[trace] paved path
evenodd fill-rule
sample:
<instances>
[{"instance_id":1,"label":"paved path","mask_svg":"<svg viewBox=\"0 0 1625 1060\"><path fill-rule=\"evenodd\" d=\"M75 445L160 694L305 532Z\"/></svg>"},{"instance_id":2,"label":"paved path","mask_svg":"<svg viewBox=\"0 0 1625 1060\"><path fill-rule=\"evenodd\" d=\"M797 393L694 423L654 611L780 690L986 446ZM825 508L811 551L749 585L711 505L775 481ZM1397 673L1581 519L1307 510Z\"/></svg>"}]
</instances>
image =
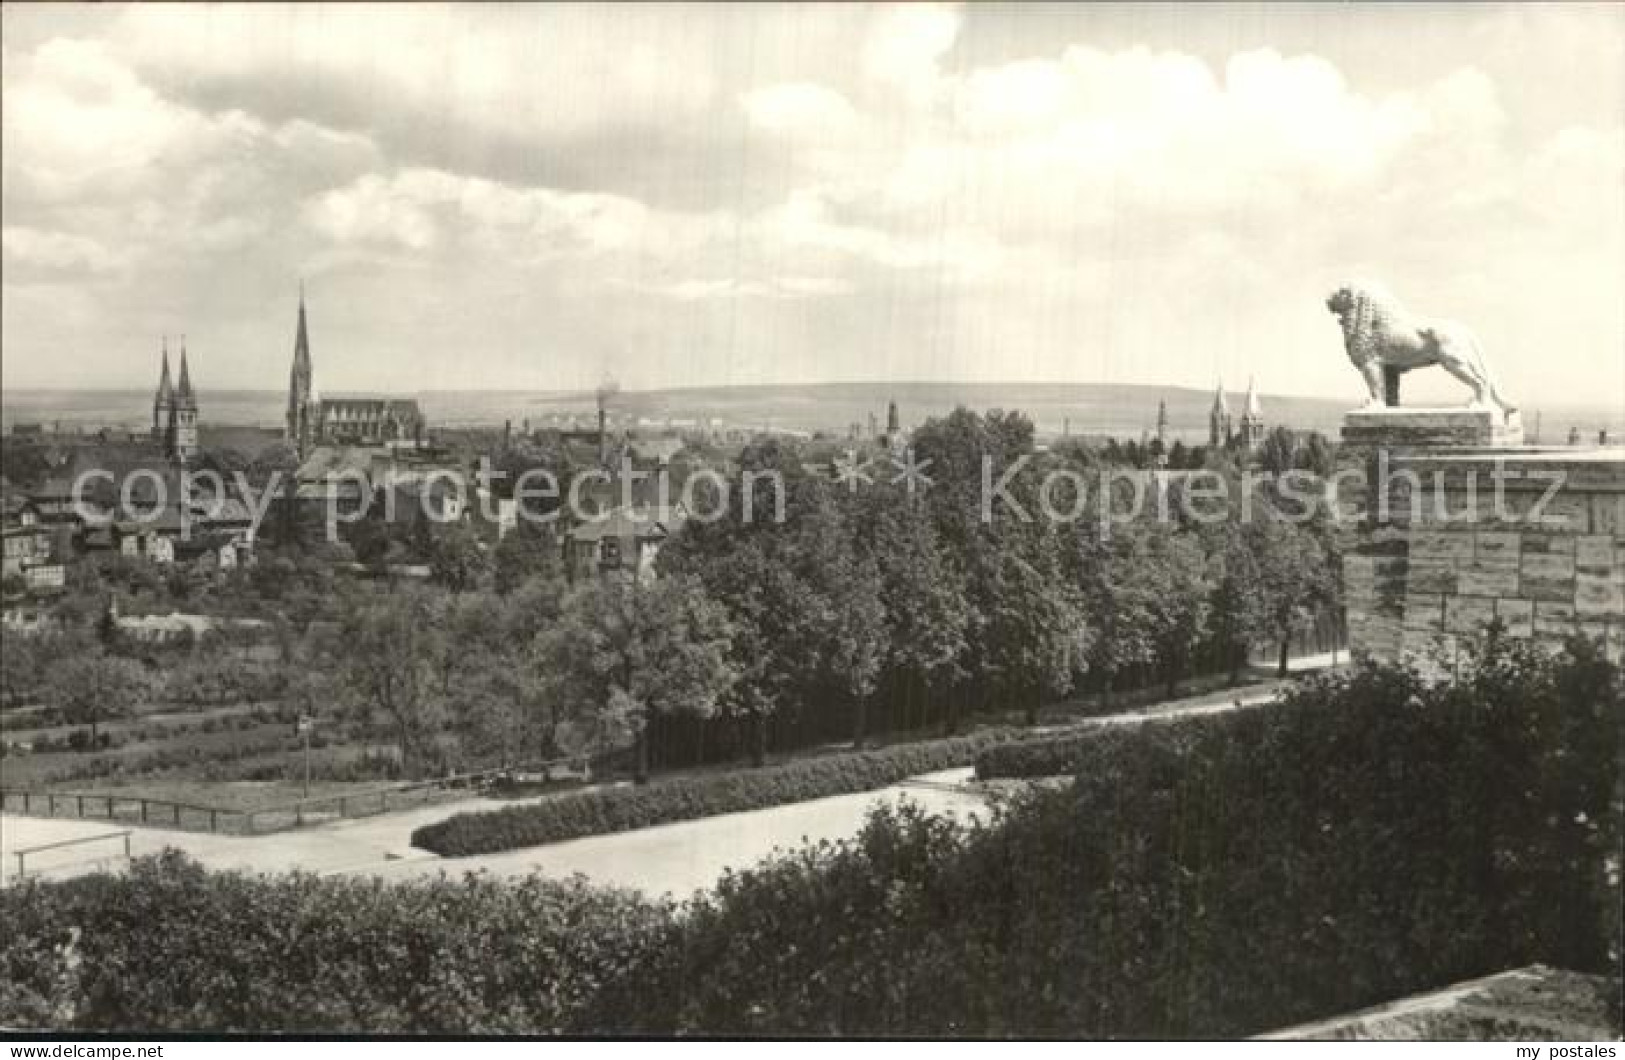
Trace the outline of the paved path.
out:
<instances>
[{"instance_id":1,"label":"paved path","mask_svg":"<svg viewBox=\"0 0 1625 1060\"><path fill-rule=\"evenodd\" d=\"M985 795L967 786L972 770L964 768L921 776L885 789L569 841L481 857L446 859L410 847L409 838L415 828L462 812L487 810L553 796L497 803L483 797L439 803L407 811L255 837L229 836L141 827L132 828L131 854L139 856L174 846L213 869L368 874L393 879L478 870L508 877L535 872L562 878L580 872L597 882L683 896L712 884L725 868L750 866L779 848L854 835L872 806L908 798L931 811L965 815L986 808ZM101 834L123 827L105 822L21 817L0 815L0 883L16 873L15 849L76 837ZM1244 693L1228 701L1162 705L1079 721L1059 728L1136 724L1153 719L1212 714L1268 702L1275 693L1268 688ZM29 857L29 871L43 870L47 876L94 870L120 845L103 842ZM1330 663L1328 656L1294 661L1296 670Z\"/></svg>"},{"instance_id":2,"label":"paved path","mask_svg":"<svg viewBox=\"0 0 1625 1060\"><path fill-rule=\"evenodd\" d=\"M367 874L395 880L476 871L511 877L536 872L558 879L581 873L597 882L683 897L712 884L727 867L747 867L782 847L854 835L872 806L907 798L934 812L969 815L986 808L985 796L959 787L970 779L970 768L931 774L885 789L575 840L480 857L444 859L407 845L413 828L455 812L493 809L492 801L476 799L375 818L349 821L258 837L227 836L146 828L131 829L134 857L174 846L212 869ZM0 847L6 852L4 878L15 874L15 848L111 831L105 822L7 817L0 818ZM27 869L52 877L109 867L122 845L115 841L30 856Z\"/></svg>"}]
</instances>

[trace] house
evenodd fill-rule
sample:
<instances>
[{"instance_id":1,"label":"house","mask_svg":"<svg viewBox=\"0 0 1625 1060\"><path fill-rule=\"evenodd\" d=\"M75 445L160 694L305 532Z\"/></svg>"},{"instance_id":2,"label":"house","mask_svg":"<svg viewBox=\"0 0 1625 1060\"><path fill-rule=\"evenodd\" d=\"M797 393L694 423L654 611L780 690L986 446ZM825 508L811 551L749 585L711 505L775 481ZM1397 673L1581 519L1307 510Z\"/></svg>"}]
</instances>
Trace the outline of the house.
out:
<instances>
[{"instance_id":1,"label":"house","mask_svg":"<svg viewBox=\"0 0 1625 1060\"><path fill-rule=\"evenodd\" d=\"M620 571L635 572L640 580L653 575L653 562L662 544L681 527L687 515L681 505L623 505L579 525L570 531L567 544L570 569L573 576L585 576Z\"/></svg>"},{"instance_id":2,"label":"house","mask_svg":"<svg viewBox=\"0 0 1625 1060\"><path fill-rule=\"evenodd\" d=\"M205 572L224 571L234 569L240 564L243 543L236 535L226 532L215 531L176 539L170 543L175 562L184 564Z\"/></svg>"},{"instance_id":3,"label":"house","mask_svg":"<svg viewBox=\"0 0 1625 1060\"><path fill-rule=\"evenodd\" d=\"M628 437L624 444L624 452L633 462L635 466L646 466L665 467L684 449L685 443L681 438L669 436L655 436L651 437Z\"/></svg>"},{"instance_id":4,"label":"house","mask_svg":"<svg viewBox=\"0 0 1625 1060\"><path fill-rule=\"evenodd\" d=\"M39 592L60 590L65 584L65 557L68 548L70 533L62 526L42 521L37 507L30 499L8 496L4 502L4 521L0 523L0 538L3 542L3 560L0 564L0 576L22 578L30 591Z\"/></svg>"}]
</instances>

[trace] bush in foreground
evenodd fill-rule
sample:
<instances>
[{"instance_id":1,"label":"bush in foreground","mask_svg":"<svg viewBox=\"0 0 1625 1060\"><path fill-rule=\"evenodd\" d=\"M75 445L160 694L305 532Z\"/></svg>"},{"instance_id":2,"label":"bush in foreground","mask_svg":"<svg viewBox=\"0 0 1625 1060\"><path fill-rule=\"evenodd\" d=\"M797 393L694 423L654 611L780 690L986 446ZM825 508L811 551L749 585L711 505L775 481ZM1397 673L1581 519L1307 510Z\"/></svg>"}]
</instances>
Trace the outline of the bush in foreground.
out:
<instances>
[{"instance_id":1,"label":"bush in foreground","mask_svg":"<svg viewBox=\"0 0 1625 1060\"><path fill-rule=\"evenodd\" d=\"M580 885L462 880L393 885L346 880L209 875L180 862L139 862L131 874L1 890L0 1023L83 1029L610 1032L811 1035L1049 1035L1095 1037L1230 1037L1262 1032L1535 961L1618 976L1621 700L1618 671L1585 650L1562 662L1507 649L1458 687L1432 687L1400 668L1371 668L1298 686L1272 707L1096 733L1070 787L1021 795L987 825L964 826L911 809L878 811L855 840L810 846L725 878L714 892L679 908Z\"/></svg>"},{"instance_id":2,"label":"bush in foreground","mask_svg":"<svg viewBox=\"0 0 1625 1060\"><path fill-rule=\"evenodd\" d=\"M919 774L969 765L982 750L1010 738L1008 730L991 730L967 736L899 745L878 750L827 755L759 769L702 774L635 786L564 796L538 803L459 815L417 829L411 836L412 845L445 856L466 856L493 853L564 840L877 789Z\"/></svg>"},{"instance_id":3,"label":"bush in foreground","mask_svg":"<svg viewBox=\"0 0 1625 1060\"><path fill-rule=\"evenodd\" d=\"M993 826L967 830L912 813L877 815L857 842L802 851L730 878L688 912L681 950L663 950L664 981L640 980L654 1030L697 1028L720 1034L1037 1034L1092 1037L1228 1037L1258 1033L1536 961L1583 971L1619 973L1620 728L1625 717L1616 670L1586 649L1562 663L1506 648L1459 686L1430 686L1403 669L1375 667L1295 686L1275 706L1066 738L1073 784L1022 796Z\"/></svg>"},{"instance_id":4,"label":"bush in foreground","mask_svg":"<svg viewBox=\"0 0 1625 1060\"><path fill-rule=\"evenodd\" d=\"M579 1022L604 982L625 968L642 966L665 937L671 909L621 892L533 878L513 883L477 878L401 883L304 875L262 877L205 871L173 852L135 862L127 876L93 876L55 884L30 882L0 891L0 917L8 936L0 957L0 1025L94 1030L367 1032L372 1033L555 1033L591 1029Z\"/></svg>"}]
</instances>

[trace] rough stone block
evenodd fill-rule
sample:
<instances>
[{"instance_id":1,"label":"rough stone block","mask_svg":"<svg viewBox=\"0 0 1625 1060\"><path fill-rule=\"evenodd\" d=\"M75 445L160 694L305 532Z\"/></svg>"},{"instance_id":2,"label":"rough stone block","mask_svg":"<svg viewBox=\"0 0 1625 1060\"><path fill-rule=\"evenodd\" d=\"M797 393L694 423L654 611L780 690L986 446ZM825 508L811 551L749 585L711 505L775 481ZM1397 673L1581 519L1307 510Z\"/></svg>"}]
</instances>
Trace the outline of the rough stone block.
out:
<instances>
[{"instance_id":1,"label":"rough stone block","mask_svg":"<svg viewBox=\"0 0 1625 1060\"><path fill-rule=\"evenodd\" d=\"M1535 532L1526 532L1521 535L1522 549L1525 555L1538 554L1558 554L1572 557L1576 538L1572 535Z\"/></svg>"},{"instance_id":2,"label":"rough stone block","mask_svg":"<svg viewBox=\"0 0 1625 1060\"><path fill-rule=\"evenodd\" d=\"M1421 593L1455 594L1458 590L1458 579L1455 564L1447 561L1418 561L1410 563L1408 574L1408 587L1412 592Z\"/></svg>"},{"instance_id":3,"label":"rough stone block","mask_svg":"<svg viewBox=\"0 0 1625 1060\"><path fill-rule=\"evenodd\" d=\"M1413 495L1414 502L1411 507L1414 522L1419 525L1450 527L1468 527L1482 524L1483 507L1476 496L1468 492L1444 490L1438 491L1425 490Z\"/></svg>"},{"instance_id":4,"label":"rough stone block","mask_svg":"<svg viewBox=\"0 0 1625 1060\"><path fill-rule=\"evenodd\" d=\"M1543 528L1547 530L1586 533L1590 533L1590 504L1586 494L1560 493L1542 504L1536 498L1536 506L1531 508L1524 518L1525 525Z\"/></svg>"},{"instance_id":5,"label":"rough stone block","mask_svg":"<svg viewBox=\"0 0 1625 1060\"><path fill-rule=\"evenodd\" d=\"M1465 563L1473 558L1474 543L1472 534L1441 530L1418 530L1413 533L1410 544L1410 558L1414 561L1448 561Z\"/></svg>"},{"instance_id":6,"label":"rough stone block","mask_svg":"<svg viewBox=\"0 0 1625 1060\"><path fill-rule=\"evenodd\" d=\"M1436 632L1443 630L1444 607L1442 595L1433 594L1414 594L1406 597L1403 622L1406 630L1421 630Z\"/></svg>"},{"instance_id":7,"label":"rough stone block","mask_svg":"<svg viewBox=\"0 0 1625 1060\"><path fill-rule=\"evenodd\" d=\"M1471 596L1455 596L1446 598L1445 619L1445 628L1449 633L1466 634L1476 634L1494 618L1494 599Z\"/></svg>"},{"instance_id":8,"label":"rough stone block","mask_svg":"<svg viewBox=\"0 0 1625 1060\"><path fill-rule=\"evenodd\" d=\"M1488 567L1475 562L1461 567L1457 571L1459 593L1473 596L1513 596L1519 593L1519 573L1516 567Z\"/></svg>"},{"instance_id":9,"label":"rough stone block","mask_svg":"<svg viewBox=\"0 0 1625 1060\"><path fill-rule=\"evenodd\" d=\"M1572 580L1575 570L1575 560L1572 554L1552 553L1527 553L1522 557L1520 569L1524 578L1547 580Z\"/></svg>"},{"instance_id":10,"label":"rough stone block","mask_svg":"<svg viewBox=\"0 0 1625 1060\"><path fill-rule=\"evenodd\" d=\"M1537 635L1561 638L1570 634L1577 628L1578 619L1572 602L1553 602L1539 601L1534 603L1534 628Z\"/></svg>"},{"instance_id":11,"label":"rough stone block","mask_svg":"<svg viewBox=\"0 0 1625 1060\"><path fill-rule=\"evenodd\" d=\"M1548 579L1523 575L1520 579L1518 595L1531 600L1553 602L1572 603L1574 596L1574 581L1572 577Z\"/></svg>"},{"instance_id":12,"label":"rough stone block","mask_svg":"<svg viewBox=\"0 0 1625 1060\"><path fill-rule=\"evenodd\" d=\"M1521 534L1515 531L1480 531L1475 532L1475 562L1482 566L1516 567L1521 551Z\"/></svg>"},{"instance_id":13,"label":"rough stone block","mask_svg":"<svg viewBox=\"0 0 1625 1060\"><path fill-rule=\"evenodd\" d=\"M1614 543L1610 537L1599 535L1587 535L1575 540L1575 565L1578 570L1593 573L1604 573L1612 570L1614 559Z\"/></svg>"},{"instance_id":14,"label":"rough stone block","mask_svg":"<svg viewBox=\"0 0 1625 1060\"><path fill-rule=\"evenodd\" d=\"M1495 610L1496 617L1503 623L1509 635L1521 638L1527 638L1533 635L1533 615L1534 605L1532 601L1512 598L1501 598L1496 601Z\"/></svg>"},{"instance_id":15,"label":"rough stone block","mask_svg":"<svg viewBox=\"0 0 1625 1060\"><path fill-rule=\"evenodd\" d=\"M1539 495L1518 489L1492 491L1482 499L1483 525L1500 526L1525 526L1528 522L1528 514Z\"/></svg>"},{"instance_id":16,"label":"rough stone block","mask_svg":"<svg viewBox=\"0 0 1625 1060\"><path fill-rule=\"evenodd\" d=\"M1625 493L1594 493L1591 498L1592 508L1591 518L1592 530L1597 533L1610 535L1617 541L1625 541Z\"/></svg>"},{"instance_id":17,"label":"rough stone block","mask_svg":"<svg viewBox=\"0 0 1625 1060\"><path fill-rule=\"evenodd\" d=\"M1613 617L1625 619L1625 580L1613 573L1606 574L1592 573L1582 570L1576 574L1574 599L1576 611L1582 618Z\"/></svg>"}]
</instances>

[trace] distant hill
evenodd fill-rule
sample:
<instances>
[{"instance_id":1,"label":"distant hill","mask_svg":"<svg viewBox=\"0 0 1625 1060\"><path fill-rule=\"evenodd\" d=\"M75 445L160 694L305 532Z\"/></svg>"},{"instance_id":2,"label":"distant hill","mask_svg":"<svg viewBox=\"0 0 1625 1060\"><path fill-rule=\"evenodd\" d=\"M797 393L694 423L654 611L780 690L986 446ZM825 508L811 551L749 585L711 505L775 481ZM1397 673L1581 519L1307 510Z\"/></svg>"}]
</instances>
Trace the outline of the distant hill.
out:
<instances>
[{"instance_id":1,"label":"distant hill","mask_svg":"<svg viewBox=\"0 0 1625 1060\"><path fill-rule=\"evenodd\" d=\"M1031 417L1041 435L1058 434L1067 425L1073 433L1131 435L1154 428L1159 401L1166 401L1172 433L1190 440L1205 440L1212 391L1167 386L1094 384L964 383L914 381L680 388L616 393L611 405L620 412L660 420L669 417L719 418L730 424L804 431L826 430L842 433L852 422L866 427L871 413L884 425L888 401L896 400L903 426L910 427L962 405L976 410L1017 409ZM1337 429L1348 402L1265 395L1260 398L1269 422L1323 430ZM591 392L534 397L529 405L537 413L591 410L595 398ZM1234 392L1230 398L1233 413L1239 415L1243 394Z\"/></svg>"},{"instance_id":2,"label":"distant hill","mask_svg":"<svg viewBox=\"0 0 1625 1060\"><path fill-rule=\"evenodd\" d=\"M1032 417L1041 436L1059 434L1066 423L1073 433L1136 436L1155 427L1158 401L1166 401L1173 436L1189 441L1205 441L1212 393L1204 389L1149 385L1050 383L963 383L912 381L675 388L614 393L610 406L619 413L653 419L721 420L732 427L844 433L852 422L866 428L871 413L883 424L888 400L896 400L905 428L962 404L973 409L1018 409ZM0 397L0 424L7 433L13 423L140 427L150 422L150 393L143 391L50 390L7 390ZM432 424L496 426L510 419L516 428L552 413L591 413L596 399L592 391L432 391L415 394ZM287 397L280 390L219 391L201 393L203 424L280 428ZM1334 400L1266 394L1260 396L1267 422L1336 433L1354 398ZM1546 441L1561 441L1573 424L1590 438L1603 426L1616 436L1625 434L1625 415L1617 409L1549 406L1544 413ZM1244 394L1231 391L1232 413L1239 415ZM1525 408L1526 429L1533 429L1536 409Z\"/></svg>"}]
</instances>

